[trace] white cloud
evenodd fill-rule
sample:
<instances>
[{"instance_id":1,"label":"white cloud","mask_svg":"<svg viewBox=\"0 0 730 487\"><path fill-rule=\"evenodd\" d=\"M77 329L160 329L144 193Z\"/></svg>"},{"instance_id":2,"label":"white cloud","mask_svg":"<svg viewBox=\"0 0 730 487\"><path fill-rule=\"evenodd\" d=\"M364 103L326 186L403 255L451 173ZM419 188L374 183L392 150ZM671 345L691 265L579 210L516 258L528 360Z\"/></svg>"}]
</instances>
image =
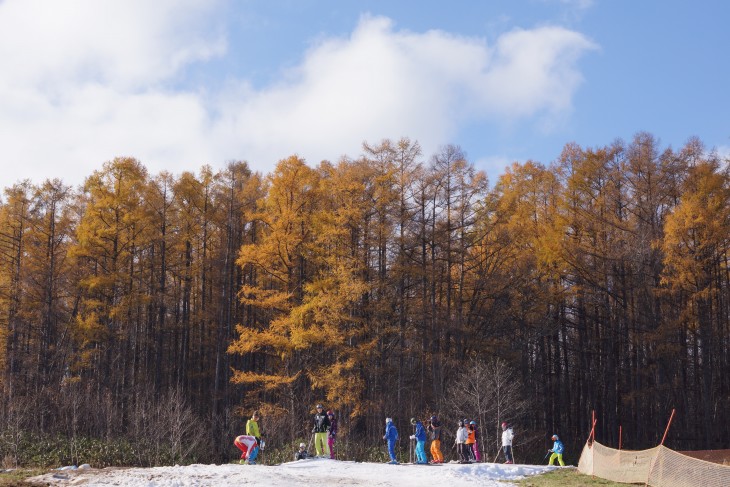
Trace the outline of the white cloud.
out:
<instances>
[{"instance_id":1,"label":"white cloud","mask_svg":"<svg viewBox=\"0 0 730 487\"><path fill-rule=\"evenodd\" d=\"M207 59L222 52L226 48L223 39L213 30L212 34L206 31L210 26L204 19L214 11L216 3L202 0L157 0L153 2L142 0L108 1L80 0L66 0L62 2L43 0L10 0L0 4L0 60L15 68L7 81L24 86L31 86L52 93L60 93L79 84L98 82L117 89L143 89L157 82L166 80L189 62Z\"/></svg>"},{"instance_id":2,"label":"white cloud","mask_svg":"<svg viewBox=\"0 0 730 487\"><path fill-rule=\"evenodd\" d=\"M236 115L222 121L221 128L237 134L242 151L267 162L296 151L314 162L324 158L337 159L341 154L358 155L362 140L377 141L384 137L396 138L405 135L420 141L427 153L451 139L462 125L474 120L512 121L527 117L552 116L570 109L572 96L582 79L575 66L577 58L594 45L580 34L557 27L512 31L501 36L493 48L483 40L456 36L440 31L417 33L395 31L390 20L380 17L364 17L350 38L326 40L310 49L297 69L291 71L279 85L254 92L246 87L222 97L220 104Z\"/></svg>"},{"instance_id":3,"label":"white cloud","mask_svg":"<svg viewBox=\"0 0 730 487\"><path fill-rule=\"evenodd\" d=\"M46 177L59 177L76 184L107 160L123 154L138 157L152 172L196 170L204 163L219 165L229 159L246 159L256 168L267 172L277 160L295 152L315 163L322 159L336 160L341 154L359 155L362 141L407 136L420 141L427 155L439 145L452 141L459 128L474 120L510 121L553 117L570 111L573 94L583 79L575 64L581 54L595 46L583 35L557 26L507 32L492 47L482 39L463 37L436 30L418 33L397 30L389 19L364 16L349 38L329 38L311 46L298 66L285 72L278 84L255 90L245 79L233 80L217 93L203 86L199 91L173 91L172 87L184 68L227 53L234 56L239 46L227 46L216 25L217 6L206 1L121 2L13 0L0 3L0 65L16 68L0 72L0 140L4 187L25 176L38 182Z\"/></svg>"},{"instance_id":4,"label":"white cloud","mask_svg":"<svg viewBox=\"0 0 730 487\"><path fill-rule=\"evenodd\" d=\"M722 145L716 148L717 154L719 156L720 160L724 162L725 167L730 167L730 146L726 146Z\"/></svg>"},{"instance_id":5,"label":"white cloud","mask_svg":"<svg viewBox=\"0 0 730 487\"><path fill-rule=\"evenodd\" d=\"M578 9L583 10L590 8L595 4L594 0L560 0L562 4L564 4Z\"/></svg>"}]
</instances>

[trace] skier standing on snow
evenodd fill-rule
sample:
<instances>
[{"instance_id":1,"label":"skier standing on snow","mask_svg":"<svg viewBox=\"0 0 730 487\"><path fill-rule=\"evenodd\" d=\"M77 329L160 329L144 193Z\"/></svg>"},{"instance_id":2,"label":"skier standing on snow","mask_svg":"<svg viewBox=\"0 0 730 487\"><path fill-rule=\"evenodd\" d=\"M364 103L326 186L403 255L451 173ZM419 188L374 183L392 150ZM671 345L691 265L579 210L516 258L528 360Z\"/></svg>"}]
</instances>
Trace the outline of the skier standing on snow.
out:
<instances>
[{"instance_id":1,"label":"skier standing on snow","mask_svg":"<svg viewBox=\"0 0 730 487\"><path fill-rule=\"evenodd\" d=\"M441 438L441 424L436 416L432 416L427 430L431 433L432 441L430 449L431 454L433 458L432 461L434 463L444 463L444 458L440 448Z\"/></svg>"},{"instance_id":2,"label":"skier standing on snow","mask_svg":"<svg viewBox=\"0 0 730 487\"><path fill-rule=\"evenodd\" d=\"M416 463L420 464L424 464L428 463L427 457L425 451L425 444L427 436L426 431L421 421L411 417L411 424L415 426L415 434L409 438L417 440L416 451Z\"/></svg>"},{"instance_id":3,"label":"skier standing on snow","mask_svg":"<svg viewBox=\"0 0 730 487\"><path fill-rule=\"evenodd\" d=\"M395 427L391 418L386 418L386 425L385 434L382 438L387 441L388 451L390 458L390 464L398 464L396 456L395 447L396 442L398 439L398 433L396 427Z\"/></svg>"},{"instance_id":4,"label":"skier standing on snow","mask_svg":"<svg viewBox=\"0 0 730 487\"><path fill-rule=\"evenodd\" d=\"M262 447L261 442L262 436L259 429L258 422L260 418L260 414L258 410L253 412L251 419L248 420L246 424L246 435L252 436L256 438L257 446Z\"/></svg>"},{"instance_id":5,"label":"skier standing on snow","mask_svg":"<svg viewBox=\"0 0 730 487\"><path fill-rule=\"evenodd\" d=\"M470 421L467 427L468 433L468 438L466 443L470 449L470 455L473 461L479 462L481 460L479 452L477 445L477 436L476 421Z\"/></svg>"},{"instance_id":6,"label":"skier standing on snow","mask_svg":"<svg viewBox=\"0 0 730 487\"><path fill-rule=\"evenodd\" d=\"M468 463L469 459L465 442L468 438L468 432L462 419L458 423L459 427L456 432L455 441L457 453L459 457L459 463Z\"/></svg>"},{"instance_id":7,"label":"skier standing on snow","mask_svg":"<svg viewBox=\"0 0 730 487\"><path fill-rule=\"evenodd\" d=\"M337 431L337 421L332 410L328 410L327 414L330 425L327 438L329 451L330 455L330 459L335 459L334 445L336 437Z\"/></svg>"},{"instance_id":8,"label":"skier standing on snow","mask_svg":"<svg viewBox=\"0 0 730 487\"><path fill-rule=\"evenodd\" d=\"M556 458L561 466L565 466L562 456L564 451L564 446L562 442L557 435L553 434L551 438L554 442L553 448L548 451L553 453L550 458L549 465L553 465Z\"/></svg>"},{"instance_id":9,"label":"skier standing on snow","mask_svg":"<svg viewBox=\"0 0 730 487\"><path fill-rule=\"evenodd\" d=\"M505 464L514 464L512 453L512 445L514 437L514 433L512 427L508 426L508 422L502 422L501 425L503 431L502 434L502 446L504 453L506 459Z\"/></svg>"},{"instance_id":10,"label":"skier standing on snow","mask_svg":"<svg viewBox=\"0 0 730 487\"><path fill-rule=\"evenodd\" d=\"M256 438L251 435L239 435L234 441L234 445L242 451L240 463L243 464L255 464L255 460L258 454L258 448Z\"/></svg>"},{"instance_id":11,"label":"skier standing on snow","mask_svg":"<svg viewBox=\"0 0 730 487\"><path fill-rule=\"evenodd\" d=\"M323 406L319 403L316 407L317 412L314 416L314 425L312 432L314 435L316 453L317 457L323 457L330 454L327 436L330 426L329 418L323 411Z\"/></svg>"}]
</instances>

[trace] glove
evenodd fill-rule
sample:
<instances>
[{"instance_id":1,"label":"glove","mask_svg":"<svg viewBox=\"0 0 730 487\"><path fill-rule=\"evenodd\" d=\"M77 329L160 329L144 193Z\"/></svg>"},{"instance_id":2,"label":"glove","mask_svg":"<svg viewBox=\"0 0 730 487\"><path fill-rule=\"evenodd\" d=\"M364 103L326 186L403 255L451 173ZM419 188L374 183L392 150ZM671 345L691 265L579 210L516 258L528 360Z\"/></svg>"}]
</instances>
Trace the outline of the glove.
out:
<instances>
[{"instance_id":1,"label":"glove","mask_svg":"<svg viewBox=\"0 0 730 487\"><path fill-rule=\"evenodd\" d=\"M415 435L411 435L409 438L412 440L416 439L416 436Z\"/></svg>"}]
</instances>

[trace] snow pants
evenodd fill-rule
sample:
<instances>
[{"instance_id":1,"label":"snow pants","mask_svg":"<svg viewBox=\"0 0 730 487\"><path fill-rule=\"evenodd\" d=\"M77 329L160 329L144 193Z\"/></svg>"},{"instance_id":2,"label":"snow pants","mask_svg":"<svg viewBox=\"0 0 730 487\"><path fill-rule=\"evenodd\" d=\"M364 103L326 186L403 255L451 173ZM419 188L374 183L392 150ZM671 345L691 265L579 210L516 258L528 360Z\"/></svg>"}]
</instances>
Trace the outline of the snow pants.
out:
<instances>
[{"instance_id":1,"label":"snow pants","mask_svg":"<svg viewBox=\"0 0 730 487\"><path fill-rule=\"evenodd\" d=\"M474 455L474 457L477 462L481 462L481 457L480 452L478 446L478 442L476 442L472 444L472 448Z\"/></svg>"},{"instance_id":2,"label":"snow pants","mask_svg":"<svg viewBox=\"0 0 730 487\"><path fill-rule=\"evenodd\" d=\"M549 465L553 465L555 460L557 459L560 465L561 466L565 466L565 464L562 457L564 455L557 453L552 453L551 457L550 458Z\"/></svg>"},{"instance_id":3,"label":"snow pants","mask_svg":"<svg viewBox=\"0 0 730 487\"><path fill-rule=\"evenodd\" d=\"M505 445L501 448L503 448L504 453L507 463L513 463L512 449L511 445Z\"/></svg>"},{"instance_id":4,"label":"snow pants","mask_svg":"<svg viewBox=\"0 0 730 487\"><path fill-rule=\"evenodd\" d=\"M330 454L329 447L327 439L327 432L319 432L315 434L315 448L317 456L329 456Z\"/></svg>"},{"instance_id":5,"label":"snow pants","mask_svg":"<svg viewBox=\"0 0 730 487\"><path fill-rule=\"evenodd\" d=\"M335 453L334 449L335 437L333 436L328 436L327 440L329 451L330 459L335 459Z\"/></svg>"},{"instance_id":6,"label":"snow pants","mask_svg":"<svg viewBox=\"0 0 730 487\"><path fill-rule=\"evenodd\" d=\"M388 451L391 461L397 461L396 457L395 448L396 441L394 440L389 440L391 439L387 440Z\"/></svg>"},{"instance_id":7,"label":"snow pants","mask_svg":"<svg viewBox=\"0 0 730 487\"><path fill-rule=\"evenodd\" d=\"M425 451L425 441L417 441L416 450L416 462L425 464L428 460Z\"/></svg>"},{"instance_id":8,"label":"snow pants","mask_svg":"<svg viewBox=\"0 0 730 487\"><path fill-rule=\"evenodd\" d=\"M433 440L431 444L430 451L433 458L433 463L443 463L444 459L443 455L440 448L440 440Z\"/></svg>"},{"instance_id":9,"label":"snow pants","mask_svg":"<svg viewBox=\"0 0 730 487\"><path fill-rule=\"evenodd\" d=\"M476 461L476 459L473 447L473 443L465 443L465 452L470 462Z\"/></svg>"}]
</instances>

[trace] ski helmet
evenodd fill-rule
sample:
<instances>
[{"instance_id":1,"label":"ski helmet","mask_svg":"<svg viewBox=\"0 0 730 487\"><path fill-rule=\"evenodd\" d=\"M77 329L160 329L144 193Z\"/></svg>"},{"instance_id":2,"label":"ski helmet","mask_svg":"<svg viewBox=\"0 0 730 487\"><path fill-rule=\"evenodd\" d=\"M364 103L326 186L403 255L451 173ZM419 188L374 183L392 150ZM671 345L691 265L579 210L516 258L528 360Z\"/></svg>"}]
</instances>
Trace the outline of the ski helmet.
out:
<instances>
[{"instance_id":1,"label":"ski helmet","mask_svg":"<svg viewBox=\"0 0 730 487\"><path fill-rule=\"evenodd\" d=\"M559 439L558 435L554 434L552 435L552 439L558 441L556 440L560 440Z\"/></svg>"},{"instance_id":2,"label":"ski helmet","mask_svg":"<svg viewBox=\"0 0 730 487\"><path fill-rule=\"evenodd\" d=\"M418 422L417 421L415 418L411 418L410 421L411 424L414 425Z\"/></svg>"},{"instance_id":3,"label":"ski helmet","mask_svg":"<svg viewBox=\"0 0 730 487\"><path fill-rule=\"evenodd\" d=\"M316 409L323 409L323 406L321 404L317 404L316 407Z\"/></svg>"},{"instance_id":4,"label":"ski helmet","mask_svg":"<svg viewBox=\"0 0 730 487\"><path fill-rule=\"evenodd\" d=\"M332 410L328 410L327 413L328 416L334 416L334 412Z\"/></svg>"},{"instance_id":5,"label":"ski helmet","mask_svg":"<svg viewBox=\"0 0 730 487\"><path fill-rule=\"evenodd\" d=\"M431 417L430 420L432 422L438 421L437 416L435 416L435 415Z\"/></svg>"},{"instance_id":6,"label":"ski helmet","mask_svg":"<svg viewBox=\"0 0 730 487\"><path fill-rule=\"evenodd\" d=\"M470 423L468 424L472 425L476 425L476 422L474 421L470 421Z\"/></svg>"},{"instance_id":7,"label":"ski helmet","mask_svg":"<svg viewBox=\"0 0 730 487\"><path fill-rule=\"evenodd\" d=\"M392 423L392 418L388 417L387 417L385 421L387 423L385 424Z\"/></svg>"},{"instance_id":8,"label":"ski helmet","mask_svg":"<svg viewBox=\"0 0 730 487\"><path fill-rule=\"evenodd\" d=\"M302 442L302 443L299 444L299 448L306 448L307 445L306 444Z\"/></svg>"},{"instance_id":9,"label":"ski helmet","mask_svg":"<svg viewBox=\"0 0 730 487\"><path fill-rule=\"evenodd\" d=\"M506 429L508 425L507 422L502 422L501 425L503 429Z\"/></svg>"}]
</instances>

